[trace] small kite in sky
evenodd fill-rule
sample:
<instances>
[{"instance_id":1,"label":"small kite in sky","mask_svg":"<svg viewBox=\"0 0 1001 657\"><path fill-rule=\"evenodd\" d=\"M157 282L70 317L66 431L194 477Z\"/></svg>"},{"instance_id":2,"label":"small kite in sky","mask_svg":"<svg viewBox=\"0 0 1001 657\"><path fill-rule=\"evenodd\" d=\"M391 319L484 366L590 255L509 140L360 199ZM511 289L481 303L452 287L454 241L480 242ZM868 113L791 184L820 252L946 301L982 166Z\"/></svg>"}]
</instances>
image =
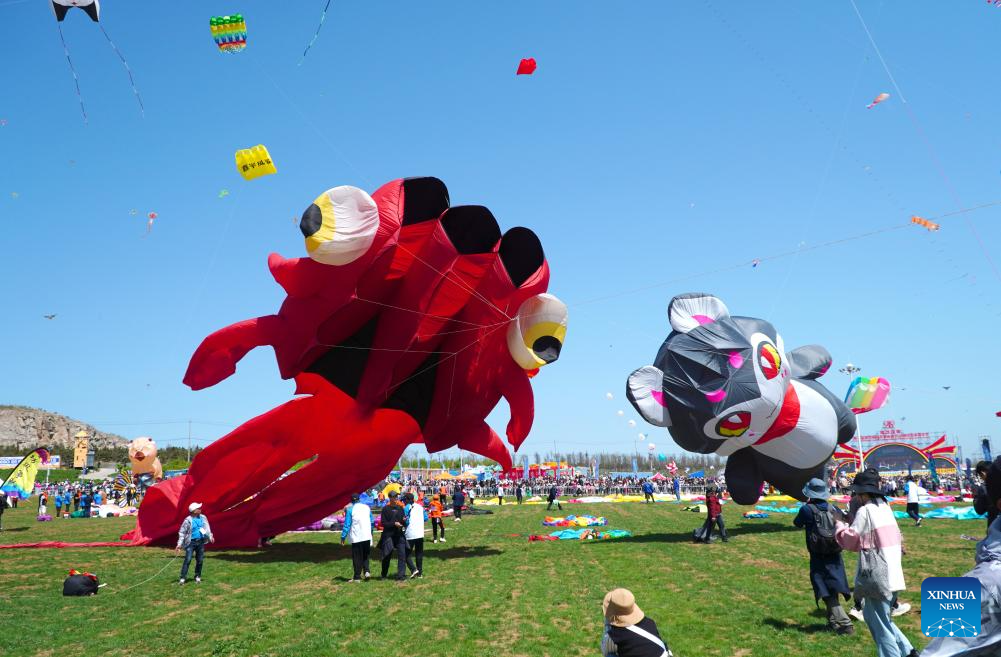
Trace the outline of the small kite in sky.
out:
<instances>
[{"instance_id":1,"label":"small kite in sky","mask_svg":"<svg viewBox=\"0 0 1001 657\"><path fill-rule=\"evenodd\" d=\"M149 212L147 215L148 220L147 223L147 235L151 232L153 225L154 221L156 220L158 216L156 212Z\"/></svg>"},{"instance_id":2,"label":"small kite in sky","mask_svg":"<svg viewBox=\"0 0 1001 657\"><path fill-rule=\"evenodd\" d=\"M135 209L130 209L129 214L131 216L136 216L137 214L137 210Z\"/></svg>"},{"instance_id":3,"label":"small kite in sky","mask_svg":"<svg viewBox=\"0 0 1001 657\"><path fill-rule=\"evenodd\" d=\"M16 199L19 197L19 193L17 192L11 192L11 197L12 199Z\"/></svg>"},{"instance_id":4,"label":"small kite in sky","mask_svg":"<svg viewBox=\"0 0 1001 657\"><path fill-rule=\"evenodd\" d=\"M317 39L325 21L326 15L331 3L331 0L327 0L324 9L322 10L320 20L314 35L311 40L307 45L299 62L298 65L302 64L309 51Z\"/></svg>"},{"instance_id":5,"label":"small kite in sky","mask_svg":"<svg viewBox=\"0 0 1001 657\"><path fill-rule=\"evenodd\" d=\"M246 180L251 180L266 175L276 174L277 170L265 145L258 145L248 149L243 149L236 151L235 156L236 166L242 177Z\"/></svg>"},{"instance_id":6,"label":"small kite in sky","mask_svg":"<svg viewBox=\"0 0 1001 657\"><path fill-rule=\"evenodd\" d=\"M911 223L924 227L930 231L937 231L940 229L940 225L936 223L930 221L917 216L912 216Z\"/></svg>"},{"instance_id":7,"label":"small kite in sky","mask_svg":"<svg viewBox=\"0 0 1001 657\"><path fill-rule=\"evenodd\" d=\"M47 314L42 316L47 320L52 320L58 315L54 314Z\"/></svg>"},{"instance_id":8,"label":"small kite in sky","mask_svg":"<svg viewBox=\"0 0 1001 657\"><path fill-rule=\"evenodd\" d=\"M532 58L527 58L520 61L516 74L517 75L530 75L534 73L537 67L536 59Z\"/></svg>"},{"instance_id":9,"label":"small kite in sky","mask_svg":"<svg viewBox=\"0 0 1001 657\"><path fill-rule=\"evenodd\" d=\"M879 94L870 104L866 106L866 109L871 109L877 105L885 101L890 98L890 94L884 92Z\"/></svg>"},{"instance_id":10,"label":"small kite in sky","mask_svg":"<svg viewBox=\"0 0 1001 657\"><path fill-rule=\"evenodd\" d=\"M223 198L229 195L229 190L227 189L223 189L218 193L218 198Z\"/></svg>"},{"instance_id":11,"label":"small kite in sky","mask_svg":"<svg viewBox=\"0 0 1001 657\"><path fill-rule=\"evenodd\" d=\"M950 386L942 386L944 390L948 390L952 387Z\"/></svg>"},{"instance_id":12,"label":"small kite in sky","mask_svg":"<svg viewBox=\"0 0 1001 657\"><path fill-rule=\"evenodd\" d=\"M0 119L0 127L4 127L6 126L8 122L7 119Z\"/></svg>"},{"instance_id":13,"label":"small kite in sky","mask_svg":"<svg viewBox=\"0 0 1001 657\"><path fill-rule=\"evenodd\" d=\"M245 49L247 38L247 29L245 21L241 14L215 16L210 18L210 31L219 50L226 53L236 53Z\"/></svg>"},{"instance_id":14,"label":"small kite in sky","mask_svg":"<svg viewBox=\"0 0 1001 657\"><path fill-rule=\"evenodd\" d=\"M756 268L760 263L760 259L755 258L752 262L752 268Z\"/></svg>"}]
</instances>

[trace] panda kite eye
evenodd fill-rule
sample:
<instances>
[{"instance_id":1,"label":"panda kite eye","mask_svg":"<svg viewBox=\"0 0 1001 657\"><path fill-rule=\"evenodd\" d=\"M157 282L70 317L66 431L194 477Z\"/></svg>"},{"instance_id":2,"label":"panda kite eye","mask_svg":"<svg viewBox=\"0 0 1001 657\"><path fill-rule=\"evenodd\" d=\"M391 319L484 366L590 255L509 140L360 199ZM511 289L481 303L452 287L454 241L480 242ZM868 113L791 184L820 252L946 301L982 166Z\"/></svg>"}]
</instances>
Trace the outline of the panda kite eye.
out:
<instances>
[{"instance_id":1,"label":"panda kite eye","mask_svg":"<svg viewBox=\"0 0 1001 657\"><path fill-rule=\"evenodd\" d=\"M769 343L763 342L759 347L758 354L759 366L766 379L771 380L778 376L781 366L781 357L775 347Z\"/></svg>"}]
</instances>

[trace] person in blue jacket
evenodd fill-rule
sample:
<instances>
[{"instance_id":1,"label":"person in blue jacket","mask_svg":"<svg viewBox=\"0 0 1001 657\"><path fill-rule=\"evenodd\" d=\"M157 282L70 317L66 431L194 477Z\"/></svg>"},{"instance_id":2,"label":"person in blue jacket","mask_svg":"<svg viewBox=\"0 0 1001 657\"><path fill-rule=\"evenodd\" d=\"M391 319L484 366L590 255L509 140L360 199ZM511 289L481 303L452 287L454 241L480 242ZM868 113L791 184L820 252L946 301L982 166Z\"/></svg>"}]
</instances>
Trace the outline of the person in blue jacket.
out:
<instances>
[{"instance_id":1,"label":"person in blue jacket","mask_svg":"<svg viewBox=\"0 0 1001 657\"><path fill-rule=\"evenodd\" d=\"M644 494L644 503L654 503L654 489L653 485L649 480L645 480L641 487Z\"/></svg>"},{"instance_id":2,"label":"person in blue jacket","mask_svg":"<svg viewBox=\"0 0 1001 657\"><path fill-rule=\"evenodd\" d=\"M465 502L465 496L460 485L456 485L452 497L452 501L454 516L454 520L457 522L461 521L461 516L462 508Z\"/></svg>"}]
</instances>

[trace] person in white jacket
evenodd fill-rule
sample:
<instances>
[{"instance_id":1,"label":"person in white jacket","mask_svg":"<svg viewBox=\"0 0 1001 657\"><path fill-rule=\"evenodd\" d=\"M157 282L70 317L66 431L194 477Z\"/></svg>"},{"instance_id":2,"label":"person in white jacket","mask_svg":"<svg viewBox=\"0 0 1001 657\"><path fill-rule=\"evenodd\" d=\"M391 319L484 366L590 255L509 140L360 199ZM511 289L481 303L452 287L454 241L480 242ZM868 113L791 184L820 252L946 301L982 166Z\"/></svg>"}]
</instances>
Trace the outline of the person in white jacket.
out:
<instances>
[{"instance_id":1,"label":"person in white jacket","mask_svg":"<svg viewBox=\"0 0 1001 657\"><path fill-rule=\"evenodd\" d=\"M372 538L372 524L371 509L368 505L361 502L359 494L353 494L351 499L352 503L347 508L341 536L341 544L345 544L345 539L350 539L353 569L353 576L350 582L358 582L370 579L370 557Z\"/></svg>"},{"instance_id":2,"label":"person in white jacket","mask_svg":"<svg viewBox=\"0 0 1001 657\"><path fill-rule=\"evenodd\" d=\"M426 514L424 508L420 503L416 502L412 493L406 493L404 497L406 524L405 537L407 544L406 564L411 573L411 578L418 578L423 577L423 557Z\"/></svg>"},{"instance_id":3,"label":"person in white jacket","mask_svg":"<svg viewBox=\"0 0 1001 657\"><path fill-rule=\"evenodd\" d=\"M919 501L921 495L927 495L927 490L918 485L914 480L913 476L908 476L906 481L907 511L908 516L915 520L915 526L921 526L922 521L919 510Z\"/></svg>"},{"instance_id":4,"label":"person in white jacket","mask_svg":"<svg viewBox=\"0 0 1001 657\"><path fill-rule=\"evenodd\" d=\"M189 505L189 516L185 518L179 530L178 541L175 551L176 554L180 554L181 549L185 549L185 555L180 573L179 585L185 585L189 568L193 555L196 561L195 570L195 583L201 583L201 576L204 558L204 547L206 543L214 543L214 538L207 517L201 514L202 503L194 502Z\"/></svg>"}]
</instances>

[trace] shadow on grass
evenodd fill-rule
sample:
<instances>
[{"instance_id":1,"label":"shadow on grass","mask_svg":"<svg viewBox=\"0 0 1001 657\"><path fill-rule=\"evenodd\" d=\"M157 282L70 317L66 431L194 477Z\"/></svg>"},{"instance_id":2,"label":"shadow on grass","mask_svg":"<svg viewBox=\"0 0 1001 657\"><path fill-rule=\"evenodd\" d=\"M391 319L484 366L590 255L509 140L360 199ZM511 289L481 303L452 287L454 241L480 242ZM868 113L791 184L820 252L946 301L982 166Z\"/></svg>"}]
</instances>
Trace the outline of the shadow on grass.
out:
<instances>
[{"instance_id":1,"label":"shadow on grass","mask_svg":"<svg viewBox=\"0 0 1001 657\"><path fill-rule=\"evenodd\" d=\"M740 525L735 531L730 531L731 535L739 536L765 533L786 532L792 531L797 532L803 532L803 528L798 528L791 524L785 524L773 522L764 522L766 523L744 524Z\"/></svg>"},{"instance_id":2,"label":"shadow on grass","mask_svg":"<svg viewBox=\"0 0 1001 657\"><path fill-rule=\"evenodd\" d=\"M346 546L318 543L306 543L282 542L260 551L228 551L211 555L214 559L246 563L305 562L317 563L338 560L351 560L350 546ZM439 560L487 557L502 554L500 549L457 546L445 549L424 550L424 560ZM373 546L371 560L377 563L381 561L381 553Z\"/></svg>"},{"instance_id":3,"label":"shadow on grass","mask_svg":"<svg viewBox=\"0 0 1001 657\"><path fill-rule=\"evenodd\" d=\"M26 527L15 527L11 528L7 528L0 530L0 536L7 533L27 531L30 528Z\"/></svg>"},{"instance_id":4,"label":"shadow on grass","mask_svg":"<svg viewBox=\"0 0 1001 657\"><path fill-rule=\"evenodd\" d=\"M779 630L788 630L797 631L804 634L815 634L827 632L829 631L826 624L818 624L802 625L785 620L774 618L765 618L763 621L764 624Z\"/></svg>"}]
</instances>

